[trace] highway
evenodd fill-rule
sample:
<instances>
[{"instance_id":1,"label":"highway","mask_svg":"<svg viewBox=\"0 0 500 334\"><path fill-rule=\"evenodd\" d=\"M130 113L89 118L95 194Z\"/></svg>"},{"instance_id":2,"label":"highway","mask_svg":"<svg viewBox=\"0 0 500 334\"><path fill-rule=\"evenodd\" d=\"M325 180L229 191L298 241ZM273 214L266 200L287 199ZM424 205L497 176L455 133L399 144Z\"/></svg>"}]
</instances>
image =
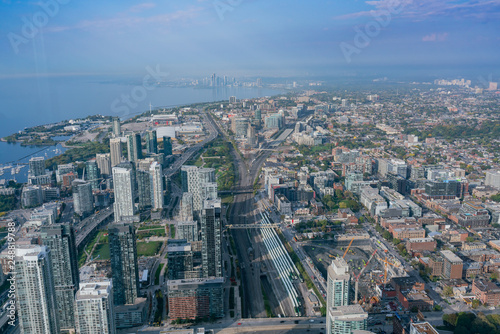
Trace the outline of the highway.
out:
<instances>
[{"instance_id":1,"label":"highway","mask_svg":"<svg viewBox=\"0 0 500 334\"><path fill-rule=\"evenodd\" d=\"M86 218L79 223L75 227L76 231L76 247L78 248L83 241L105 220L109 218L114 212L112 207L108 207Z\"/></svg>"},{"instance_id":2,"label":"highway","mask_svg":"<svg viewBox=\"0 0 500 334\"><path fill-rule=\"evenodd\" d=\"M217 138L219 134L212 120L208 116L205 112L201 113L203 123L206 128L210 133L207 138L186 150L179 159L176 160L173 165L169 168L164 170L164 176L170 177L177 172L184 163L192 158L194 154L204 147L207 143L212 141Z\"/></svg>"}]
</instances>

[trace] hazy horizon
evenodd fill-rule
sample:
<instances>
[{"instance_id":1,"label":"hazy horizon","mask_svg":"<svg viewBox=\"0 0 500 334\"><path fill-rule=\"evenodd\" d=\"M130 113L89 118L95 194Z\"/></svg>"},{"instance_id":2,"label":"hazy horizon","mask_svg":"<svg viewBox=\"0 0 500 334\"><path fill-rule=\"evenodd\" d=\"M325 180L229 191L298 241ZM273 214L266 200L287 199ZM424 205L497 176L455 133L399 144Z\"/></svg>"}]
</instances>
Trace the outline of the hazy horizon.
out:
<instances>
[{"instance_id":1,"label":"hazy horizon","mask_svg":"<svg viewBox=\"0 0 500 334\"><path fill-rule=\"evenodd\" d=\"M0 27L3 37L0 43L3 59L0 65L0 78L78 75L142 75L147 66L154 67L158 65L167 70L172 78L209 76L214 72L229 76L304 77L348 75L391 75L398 77L417 75L437 76L441 73L451 76L498 76L500 43L499 30L500 0L474 1L389 0L369 1L276 1L270 2L243 0L199 0L167 2L145 1L124 1L107 3L46 0L24 3L5 0L0 3L0 9L5 15Z\"/></svg>"}]
</instances>

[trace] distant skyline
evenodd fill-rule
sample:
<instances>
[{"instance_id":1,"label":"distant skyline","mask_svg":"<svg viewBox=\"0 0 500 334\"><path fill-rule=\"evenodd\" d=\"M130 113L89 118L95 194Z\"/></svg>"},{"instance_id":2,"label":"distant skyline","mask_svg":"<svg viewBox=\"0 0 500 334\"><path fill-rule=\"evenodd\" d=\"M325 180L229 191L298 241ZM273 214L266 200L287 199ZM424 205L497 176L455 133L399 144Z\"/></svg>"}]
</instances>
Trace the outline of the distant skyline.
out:
<instances>
[{"instance_id":1,"label":"distant skyline","mask_svg":"<svg viewBox=\"0 0 500 334\"><path fill-rule=\"evenodd\" d=\"M3 0L0 4L0 10L4 15L0 23L2 60L0 64L0 78L47 76L107 74L111 75L144 74L146 66L162 65L173 77L209 75L213 72L234 76L304 76L393 71L449 71L456 74L477 72L485 77L492 73L496 76L500 63L500 0L453 1L447 0L312 1L206 0L168 1L115 1L111 2L56 0L42 0L38 2L27 2ZM30 25L34 22L44 27L29 31Z\"/></svg>"}]
</instances>

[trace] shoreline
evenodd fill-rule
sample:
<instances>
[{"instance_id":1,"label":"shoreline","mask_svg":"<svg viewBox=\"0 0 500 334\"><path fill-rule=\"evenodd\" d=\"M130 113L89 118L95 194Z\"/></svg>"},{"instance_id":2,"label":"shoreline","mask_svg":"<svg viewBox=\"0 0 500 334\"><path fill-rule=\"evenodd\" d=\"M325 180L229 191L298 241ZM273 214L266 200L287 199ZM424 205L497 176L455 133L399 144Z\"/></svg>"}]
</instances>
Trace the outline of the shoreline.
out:
<instances>
[{"instance_id":1,"label":"shoreline","mask_svg":"<svg viewBox=\"0 0 500 334\"><path fill-rule=\"evenodd\" d=\"M64 142L62 141L55 141L55 143L50 143L43 144L45 143L33 144L30 143L26 144L25 145L24 141L8 141L4 139L6 138L0 138L0 141L8 144L19 145L23 147L46 147L55 146Z\"/></svg>"}]
</instances>

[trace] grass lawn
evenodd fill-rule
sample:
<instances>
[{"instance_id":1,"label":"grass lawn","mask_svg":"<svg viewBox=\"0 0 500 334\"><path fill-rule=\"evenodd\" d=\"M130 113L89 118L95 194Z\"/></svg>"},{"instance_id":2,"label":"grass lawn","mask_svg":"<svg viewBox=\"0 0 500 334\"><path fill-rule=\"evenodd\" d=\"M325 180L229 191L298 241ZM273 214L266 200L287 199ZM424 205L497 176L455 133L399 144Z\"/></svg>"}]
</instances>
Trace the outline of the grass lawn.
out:
<instances>
[{"instance_id":1,"label":"grass lawn","mask_svg":"<svg viewBox=\"0 0 500 334\"><path fill-rule=\"evenodd\" d=\"M144 225L146 226L142 226L138 228L138 230L142 230L159 229L164 229L164 226L160 225Z\"/></svg>"},{"instance_id":2,"label":"grass lawn","mask_svg":"<svg viewBox=\"0 0 500 334\"><path fill-rule=\"evenodd\" d=\"M110 258L110 251L109 244L107 243L105 244L98 244L95 249L93 253L93 257L94 259L103 260L109 260ZM99 256L98 258L96 257Z\"/></svg>"},{"instance_id":3,"label":"grass lawn","mask_svg":"<svg viewBox=\"0 0 500 334\"><path fill-rule=\"evenodd\" d=\"M137 255L140 256L152 256L156 255L159 250L160 249L163 242L161 241L152 241L148 242L137 242Z\"/></svg>"},{"instance_id":4,"label":"grass lawn","mask_svg":"<svg viewBox=\"0 0 500 334\"><path fill-rule=\"evenodd\" d=\"M172 224L170 226L170 234L172 239L176 238L175 237L176 229L175 231L175 226L176 225Z\"/></svg>"},{"instance_id":5,"label":"grass lawn","mask_svg":"<svg viewBox=\"0 0 500 334\"><path fill-rule=\"evenodd\" d=\"M233 203L234 199L234 195L228 194L230 195L226 195L221 198L221 203L224 204L229 204Z\"/></svg>"},{"instance_id":6,"label":"grass lawn","mask_svg":"<svg viewBox=\"0 0 500 334\"><path fill-rule=\"evenodd\" d=\"M138 231L137 236L139 239L146 238L152 236L162 236L162 237L166 235L165 230L163 227L158 229L140 230Z\"/></svg>"},{"instance_id":7,"label":"grass lawn","mask_svg":"<svg viewBox=\"0 0 500 334\"><path fill-rule=\"evenodd\" d=\"M161 271L164 265L165 264L161 263L160 264L157 269L155 275L155 285L158 285L159 283L159 279Z\"/></svg>"}]
</instances>

